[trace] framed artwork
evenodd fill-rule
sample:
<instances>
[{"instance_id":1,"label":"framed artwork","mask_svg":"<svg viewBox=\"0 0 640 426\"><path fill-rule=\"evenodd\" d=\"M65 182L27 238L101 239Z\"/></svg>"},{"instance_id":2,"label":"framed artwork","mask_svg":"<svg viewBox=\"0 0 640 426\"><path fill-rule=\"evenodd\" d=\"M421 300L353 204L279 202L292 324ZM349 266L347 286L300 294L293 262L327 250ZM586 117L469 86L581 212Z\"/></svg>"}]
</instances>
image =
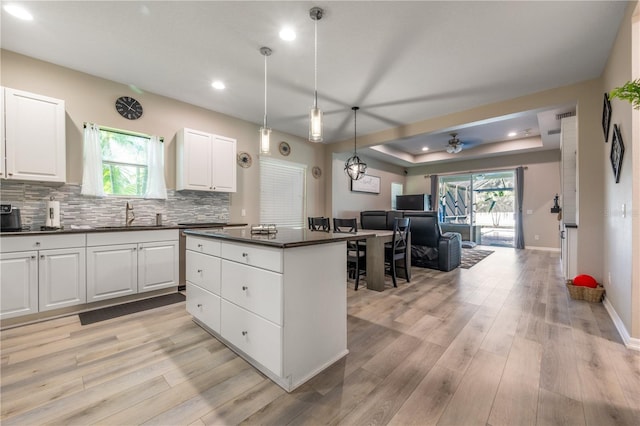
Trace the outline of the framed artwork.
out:
<instances>
[{"instance_id":1,"label":"framed artwork","mask_svg":"<svg viewBox=\"0 0 640 426\"><path fill-rule=\"evenodd\" d=\"M364 175L361 179L357 180L350 180L351 184L351 191L356 192L362 192L380 194L380 177L368 175Z\"/></svg>"},{"instance_id":2,"label":"framed artwork","mask_svg":"<svg viewBox=\"0 0 640 426\"><path fill-rule=\"evenodd\" d=\"M602 119L602 125L604 134L605 142L606 143L608 142L608 138L610 125L611 115L612 111L610 102L609 97L607 93L605 93L604 96L603 108Z\"/></svg>"},{"instance_id":3,"label":"framed artwork","mask_svg":"<svg viewBox=\"0 0 640 426\"><path fill-rule=\"evenodd\" d=\"M624 154L624 146L620 131L618 126L614 124L614 129L612 138L612 142L610 156L611 163L615 179L615 183L619 183L621 168L622 163Z\"/></svg>"}]
</instances>

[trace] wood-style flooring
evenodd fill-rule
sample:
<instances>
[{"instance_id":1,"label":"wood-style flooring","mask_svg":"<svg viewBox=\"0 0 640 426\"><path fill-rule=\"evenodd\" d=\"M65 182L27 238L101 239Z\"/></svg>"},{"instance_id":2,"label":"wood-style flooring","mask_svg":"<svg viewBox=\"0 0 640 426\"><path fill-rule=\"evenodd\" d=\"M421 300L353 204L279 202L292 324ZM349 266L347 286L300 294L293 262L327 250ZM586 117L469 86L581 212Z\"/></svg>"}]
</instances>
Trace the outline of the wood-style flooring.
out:
<instances>
[{"instance_id":1,"label":"wood-style flooring","mask_svg":"<svg viewBox=\"0 0 640 426\"><path fill-rule=\"evenodd\" d=\"M348 282L348 339L349 355L292 393L288 394L192 322L181 303L85 326L73 316L2 331L1 342L1 420L2 425L75 424L126 425L145 424L178 425L267 424L276 425L320 424L467 425L640 425L640 353L625 349L602 305L569 299L561 277L559 255L551 252L495 248L495 252L470 269L458 269L447 273L414 267L411 284L399 279L399 287L379 293L362 288L353 292L353 282Z\"/></svg>"}]
</instances>

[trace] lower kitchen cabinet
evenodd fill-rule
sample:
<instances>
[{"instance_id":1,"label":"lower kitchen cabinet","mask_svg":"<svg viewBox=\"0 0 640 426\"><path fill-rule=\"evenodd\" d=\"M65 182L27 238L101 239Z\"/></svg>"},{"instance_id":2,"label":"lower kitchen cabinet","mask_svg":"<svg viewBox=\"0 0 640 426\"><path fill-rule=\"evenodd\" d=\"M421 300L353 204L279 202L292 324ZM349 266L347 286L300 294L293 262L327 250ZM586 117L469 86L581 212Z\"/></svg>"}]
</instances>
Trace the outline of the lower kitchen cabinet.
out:
<instances>
[{"instance_id":1,"label":"lower kitchen cabinet","mask_svg":"<svg viewBox=\"0 0 640 426\"><path fill-rule=\"evenodd\" d=\"M220 311L220 297L194 284L187 282L186 287L187 296L186 301L186 309L192 316L208 326L213 332L220 333L220 322L221 318Z\"/></svg>"},{"instance_id":2,"label":"lower kitchen cabinet","mask_svg":"<svg viewBox=\"0 0 640 426\"><path fill-rule=\"evenodd\" d=\"M85 247L86 239L83 233L73 235L34 235L3 238L0 256L1 319L9 318L86 303L85 260Z\"/></svg>"},{"instance_id":3,"label":"lower kitchen cabinet","mask_svg":"<svg viewBox=\"0 0 640 426\"><path fill-rule=\"evenodd\" d=\"M87 234L87 301L92 302L144 292L173 287L177 288L179 279L178 262L179 251L178 246L178 230L159 230L157 231L136 231Z\"/></svg>"},{"instance_id":4,"label":"lower kitchen cabinet","mask_svg":"<svg viewBox=\"0 0 640 426\"><path fill-rule=\"evenodd\" d=\"M123 245L87 247L87 301L92 302L136 293L138 288L137 277L137 265L138 261L137 244L123 244Z\"/></svg>"},{"instance_id":5,"label":"lower kitchen cabinet","mask_svg":"<svg viewBox=\"0 0 640 426\"><path fill-rule=\"evenodd\" d=\"M1 278L0 299L0 318L5 319L38 312L38 263L36 250L30 252L0 253L0 274Z\"/></svg>"},{"instance_id":6,"label":"lower kitchen cabinet","mask_svg":"<svg viewBox=\"0 0 640 426\"><path fill-rule=\"evenodd\" d=\"M38 268L39 272L39 311L44 311L86 303L86 266L85 247L75 248L51 250L43 250L39 252Z\"/></svg>"}]
</instances>

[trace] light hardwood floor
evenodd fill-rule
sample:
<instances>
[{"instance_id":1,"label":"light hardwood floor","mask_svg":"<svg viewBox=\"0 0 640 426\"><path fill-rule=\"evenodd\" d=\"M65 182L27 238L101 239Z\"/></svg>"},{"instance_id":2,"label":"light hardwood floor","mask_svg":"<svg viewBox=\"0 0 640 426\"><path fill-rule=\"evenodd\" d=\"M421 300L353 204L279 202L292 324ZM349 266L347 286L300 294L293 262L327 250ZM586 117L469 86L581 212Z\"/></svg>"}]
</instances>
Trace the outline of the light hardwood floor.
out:
<instances>
[{"instance_id":1,"label":"light hardwood floor","mask_svg":"<svg viewBox=\"0 0 640 426\"><path fill-rule=\"evenodd\" d=\"M640 353L625 349L602 305L570 300L561 279L558 253L497 248L494 253L473 267L446 273L414 267L411 284L400 280L398 288L379 293L363 289L353 292L353 282L348 283L348 345L350 354L289 395L193 323L182 303L85 326L73 316L3 331L1 339L1 423L5 425L71 424L132 425L285 424L550 425L640 425Z\"/></svg>"}]
</instances>

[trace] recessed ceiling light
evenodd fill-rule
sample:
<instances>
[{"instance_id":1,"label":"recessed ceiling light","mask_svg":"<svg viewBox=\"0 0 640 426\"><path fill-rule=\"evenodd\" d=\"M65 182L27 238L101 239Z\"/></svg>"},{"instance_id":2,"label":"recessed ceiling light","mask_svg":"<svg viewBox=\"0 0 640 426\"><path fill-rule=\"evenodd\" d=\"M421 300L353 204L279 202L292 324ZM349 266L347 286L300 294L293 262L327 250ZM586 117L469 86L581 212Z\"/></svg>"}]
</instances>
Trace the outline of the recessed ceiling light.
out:
<instances>
[{"instance_id":1,"label":"recessed ceiling light","mask_svg":"<svg viewBox=\"0 0 640 426\"><path fill-rule=\"evenodd\" d=\"M508 135L508 137L513 137L517 135L517 132L510 132Z\"/></svg>"},{"instance_id":2,"label":"recessed ceiling light","mask_svg":"<svg viewBox=\"0 0 640 426\"><path fill-rule=\"evenodd\" d=\"M291 28L289 27L285 27L280 31L279 35L281 39L287 41L291 41L295 40L296 36L296 35L295 31Z\"/></svg>"},{"instance_id":3,"label":"recessed ceiling light","mask_svg":"<svg viewBox=\"0 0 640 426\"><path fill-rule=\"evenodd\" d=\"M423 146L422 151L427 151L430 149L428 147L424 147Z\"/></svg>"},{"instance_id":4,"label":"recessed ceiling light","mask_svg":"<svg viewBox=\"0 0 640 426\"><path fill-rule=\"evenodd\" d=\"M31 21L34 19L31 13L21 6L13 4L9 4L4 6L5 11L13 16L22 20Z\"/></svg>"},{"instance_id":5,"label":"recessed ceiling light","mask_svg":"<svg viewBox=\"0 0 640 426\"><path fill-rule=\"evenodd\" d=\"M212 83L212 87L218 90L222 90L225 89L226 86L225 85L222 81L217 80Z\"/></svg>"}]
</instances>

